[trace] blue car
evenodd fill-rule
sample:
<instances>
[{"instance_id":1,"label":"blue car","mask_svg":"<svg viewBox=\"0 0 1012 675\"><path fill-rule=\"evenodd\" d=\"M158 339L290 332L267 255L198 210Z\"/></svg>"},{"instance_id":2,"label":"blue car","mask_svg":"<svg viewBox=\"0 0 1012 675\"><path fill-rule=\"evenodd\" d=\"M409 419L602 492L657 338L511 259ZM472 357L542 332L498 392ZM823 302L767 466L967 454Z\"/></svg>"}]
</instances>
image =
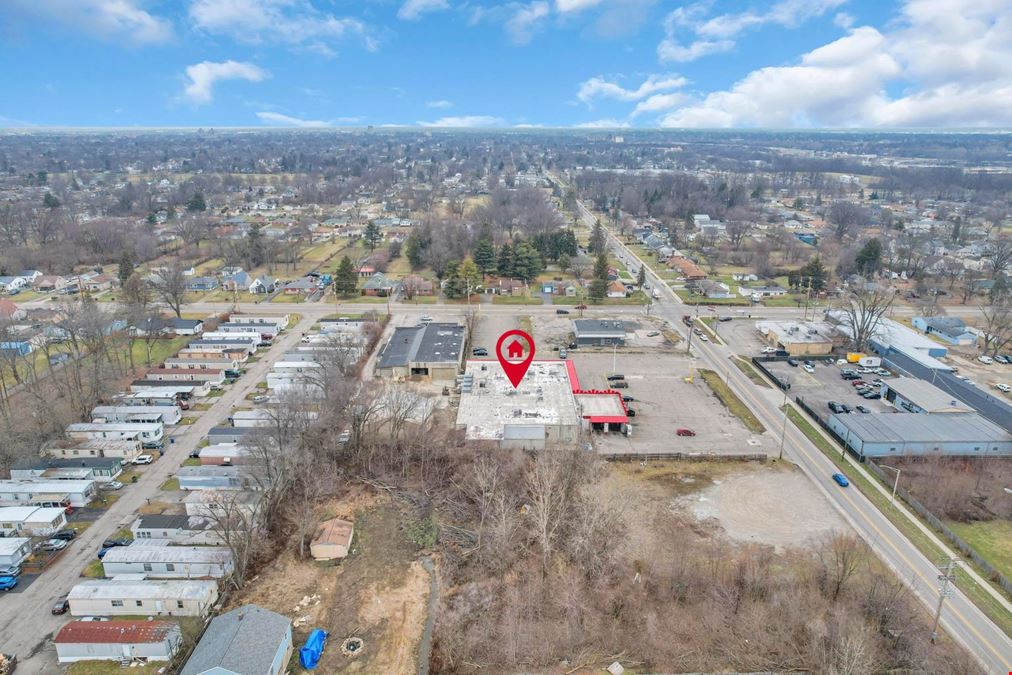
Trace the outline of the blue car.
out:
<instances>
[{"instance_id":1,"label":"blue car","mask_svg":"<svg viewBox=\"0 0 1012 675\"><path fill-rule=\"evenodd\" d=\"M849 483L848 479L841 473L837 473L832 475L832 479L841 487L848 487Z\"/></svg>"},{"instance_id":2,"label":"blue car","mask_svg":"<svg viewBox=\"0 0 1012 675\"><path fill-rule=\"evenodd\" d=\"M0 576L0 590L7 591L13 589L17 585L18 581L17 577L11 576Z\"/></svg>"},{"instance_id":3,"label":"blue car","mask_svg":"<svg viewBox=\"0 0 1012 675\"><path fill-rule=\"evenodd\" d=\"M113 547L106 547L100 549L97 555L98 559L100 560L104 558L108 551L112 550Z\"/></svg>"}]
</instances>

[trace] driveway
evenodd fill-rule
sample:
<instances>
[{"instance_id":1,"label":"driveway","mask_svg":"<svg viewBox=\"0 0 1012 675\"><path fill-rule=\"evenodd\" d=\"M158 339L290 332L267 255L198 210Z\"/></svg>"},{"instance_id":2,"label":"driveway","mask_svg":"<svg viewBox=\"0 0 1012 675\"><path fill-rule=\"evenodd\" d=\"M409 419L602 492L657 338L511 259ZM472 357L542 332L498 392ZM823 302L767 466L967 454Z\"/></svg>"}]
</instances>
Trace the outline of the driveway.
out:
<instances>
[{"instance_id":1,"label":"driveway","mask_svg":"<svg viewBox=\"0 0 1012 675\"><path fill-rule=\"evenodd\" d=\"M175 442L166 446L166 454L147 468L136 483L124 487L118 500L73 542L66 554L41 574L43 583L32 583L20 593L4 596L0 605L0 633L3 652L16 653L19 658L18 673L35 674L60 672L51 638L68 619L51 615L48 609L58 597L68 592L80 579L80 571L94 559L102 540L132 523L138 510L146 501L160 496L159 486L171 476L211 429L225 419L232 407L241 401L257 383L266 379L266 374L275 361L297 344L301 336L315 321L315 317L306 317L281 337L261 360L251 365L241 380L234 385L191 425L178 428L173 436Z\"/></svg>"}]
</instances>

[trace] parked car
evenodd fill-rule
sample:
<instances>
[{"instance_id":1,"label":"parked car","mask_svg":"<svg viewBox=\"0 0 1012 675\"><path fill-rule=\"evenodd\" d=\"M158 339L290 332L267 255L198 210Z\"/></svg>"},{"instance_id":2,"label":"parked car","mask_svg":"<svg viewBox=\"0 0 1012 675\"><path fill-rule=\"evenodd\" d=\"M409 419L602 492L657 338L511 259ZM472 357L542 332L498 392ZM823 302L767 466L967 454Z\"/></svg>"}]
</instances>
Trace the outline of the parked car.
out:
<instances>
[{"instance_id":1,"label":"parked car","mask_svg":"<svg viewBox=\"0 0 1012 675\"><path fill-rule=\"evenodd\" d=\"M696 433L690 429L686 428L679 428L676 432L677 436L688 437L696 436Z\"/></svg>"},{"instance_id":2,"label":"parked car","mask_svg":"<svg viewBox=\"0 0 1012 675\"><path fill-rule=\"evenodd\" d=\"M1008 384L1002 383L998 383L993 386L1003 392L1008 393L1012 390Z\"/></svg>"},{"instance_id":3,"label":"parked car","mask_svg":"<svg viewBox=\"0 0 1012 675\"><path fill-rule=\"evenodd\" d=\"M607 376L607 379L610 381L624 380L625 378L624 374L612 374Z\"/></svg>"},{"instance_id":4,"label":"parked car","mask_svg":"<svg viewBox=\"0 0 1012 675\"><path fill-rule=\"evenodd\" d=\"M565 309L556 309L556 314L559 315L567 315L570 313L569 310Z\"/></svg>"},{"instance_id":5,"label":"parked car","mask_svg":"<svg viewBox=\"0 0 1012 675\"><path fill-rule=\"evenodd\" d=\"M804 360L803 363L804 365L809 366L814 366L815 365L813 361L809 360Z\"/></svg>"},{"instance_id":6,"label":"parked car","mask_svg":"<svg viewBox=\"0 0 1012 675\"><path fill-rule=\"evenodd\" d=\"M77 534L76 530L70 529L62 530L51 535L50 536L51 539L61 539L66 541L70 541L76 538Z\"/></svg>"},{"instance_id":7,"label":"parked car","mask_svg":"<svg viewBox=\"0 0 1012 675\"><path fill-rule=\"evenodd\" d=\"M103 541L102 548L107 548L105 549L116 547L129 546L132 542L132 540L127 538L110 538Z\"/></svg>"},{"instance_id":8,"label":"parked car","mask_svg":"<svg viewBox=\"0 0 1012 675\"><path fill-rule=\"evenodd\" d=\"M631 402L635 401L634 396L624 395L622 397L623 402Z\"/></svg>"},{"instance_id":9,"label":"parked car","mask_svg":"<svg viewBox=\"0 0 1012 675\"><path fill-rule=\"evenodd\" d=\"M832 475L832 479L841 487L848 487L849 483L848 479L841 473L837 473Z\"/></svg>"},{"instance_id":10,"label":"parked car","mask_svg":"<svg viewBox=\"0 0 1012 675\"><path fill-rule=\"evenodd\" d=\"M647 333L647 337L656 337L660 335L660 331L651 331Z\"/></svg>"},{"instance_id":11,"label":"parked car","mask_svg":"<svg viewBox=\"0 0 1012 675\"><path fill-rule=\"evenodd\" d=\"M151 464L154 459L152 455L144 454L138 456L133 460L133 464L138 465L142 465Z\"/></svg>"},{"instance_id":12,"label":"parked car","mask_svg":"<svg viewBox=\"0 0 1012 675\"><path fill-rule=\"evenodd\" d=\"M858 405L854 409L860 413L867 414L871 413L871 410L862 405Z\"/></svg>"},{"instance_id":13,"label":"parked car","mask_svg":"<svg viewBox=\"0 0 1012 675\"><path fill-rule=\"evenodd\" d=\"M103 490L112 491L121 489L124 485L119 481L114 480L98 483L98 489Z\"/></svg>"},{"instance_id":14,"label":"parked car","mask_svg":"<svg viewBox=\"0 0 1012 675\"><path fill-rule=\"evenodd\" d=\"M9 576L0 576L0 590L7 591L11 590L17 585L18 581L17 577Z\"/></svg>"},{"instance_id":15,"label":"parked car","mask_svg":"<svg viewBox=\"0 0 1012 675\"><path fill-rule=\"evenodd\" d=\"M843 412L842 408L839 403L833 401L829 401L827 405L830 410L835 413L841 413Z\"/></svg>"},{"instance_id":16,"label":"parked car","mask_svg":"<svg viewBox=\"0 0 1012 675\"><path fill-rule=\"evenodd\" d=\"M97 556L99 560L103 559L106 554L107 554L110 549L111 551L111 547L107 548L101 548L98 552Z\"/></svg>"},{"instance_id":17,"label":"parked car","mask_svg":"<svg viewBox=\"0 0 1012 675\"><path fill-rule=\"evenodd\" d=\"M859 379L851 381L851 386L856 387L854 388L864 385L868 383L862 379Z\"/></svg>"},{"instance_id":18,"label":"parked car","mask_svg":"<svg viewBox=\"0 0 1012 675\"><path fill-rule=\"evenodd\" d=\"M472 356L488 356L488 352L487 348L482 347L472 348Z\"/></svg>"},{"instance_id":19,"label":"parked car","mask_svg":"<svg viewBox=\"0 0 1012 675\"><path fill-rule=\"evenodd\" d=\"M800 362L796 359L792 358L788 358L787 363L792 367L798 367Z\"/></svg>"},{"instance_id":20,"label":"parked car","mask_svg":"<svg viewBox=\"0 0 1012 675\"><path fill-rule=\"evenodd\" d=\"M863 395L863 398L870 400L877 399L881 399L881 393L877 391L870 391Z\"/></svg>"},{"instance_id":21,"label":"parked car","mask_svg":"<svg viewBox=\"0 0 1012 675\"><path fill-rule=\"evenodd\" d=\"M811 374L815 373L815 369L812 365L806 364L802 366L804 367L802 369Z\"/></svg>"},{"instance_id":22,"label":"parked car","mask_svg":"<svg viewBox=\"0 0 1012 675\"><path fill-rule=\"evenodd\" d=\"M568 355L567 349L563 348L559 350L559 355L560 359L566 359Z\"/></svg>"},{"instance_id":23,"label":"parked car","mask_svg":"<svg viewBox=\"0 0 1012 675\"><path fill-rule=\"evenodd\" d=\"M0 576L9 576L18 577L22 573L22 569L20 565L14 565L8 566L0 567Z\"/></svg>"},{"instance_id":24,"label":"parked car","mask_svg":"<svg viewBox=\"0 0 1012 675\"><path fill-rule=\"evenodd\" d=\"M264 395L256 395L251 398L253 403L264 403L268 401L268 396Z\"/></svg>"},{"instance_id":25,"label":"parked car","mask_svg":"<svg viewBox=\"0 0 1012 675\"><path fill-rule=\"evenodd\" d=\"M1012 363L1009 359L1009 358L1003 355L998 355L994 357L995 361L1002 364L1007 364Z\"/></svg>"},{"instance_id":26,"label":"parked car","mask_svg":"<svg viewBox=\"0 0 1012 675\"><path fill-rule=\"evenodd\" d=\"M777 350L772 347L765 347L761 350L761 354L772 354L776 352L776 351Z\"/></svg>"},{"instance_id":27,"label":"parked car","mask_svg":"<svg viewBox=\"0 0 1012 675\"><path fill-rule=\"evenodd\" d=\"M432 317L427 315L423 315L420 319L421 323L429 323L433 321Z\"/></svg>"},{"instance_id":28,"label":"parked car","mask_svg":"<svg viewBox=\"0 0 1012 675\"><path fill-rule=\"evenodd\" d=\"M70 543L62 539L54 539L50 539L43 542L38 546L39 550L46 551L58 551L66 548Z\"/></svg>"},{"instance_id":29,"label":"parked car","mask_svg":"<svg viewBox=\"0 0 1012 675\"><path fill-rule=\"evenodd\" d=\"M620 380L616 381L611 381L609 386L614 389L624 389L629 387L628 382L624 380Z\"/></svg>"},{"instance_id":30,"label":"parked car","mask_svg":"<svg viewBox=\"0 0 1012 675\"><path fill-rule=\"evenodd\" d=\"M69 601L67 595L63 595L55 602L51 608L51 614L56 615L61 615L66 613L69 609Z\"/></svg>"},{"instance_id":31,"label":"parked car","mask_svg":"<svg viewBox=\"0 0 1012 675\"><path fill-rule=\"evenodd\" d=\"M708 336L704 334L700 334L699 337L700 341L704 342L708 342L709 340Z\"/></svg>"},{"instance_id":32,"label":"parked car","mask_svg":"<svg viewBox=\"0 0 1012 675\"><path fill-rule=\"evenodd\" d=\"M889 370L883 368L879 368L879 369L875 371L875 374L884 377L890 376L891 374Z\"/></svg>"},{"instance_id":33,"label":"parked car","mask_svg":"<svg viewBox=\"0 0 1012 675\"><path fill-rule=\"evenodd\" d=\"M628 408L626 412L629 417L635 417L637 413L634 409Z\"/></svg>"},{"instance_id":34,"label":"parked car","mask_svg":"<svg viewBox=\"0 0 1012 675\"><path fill-rule=\"evenodd\" d=\"M985 355L981 355L976 359L980 362L986 365L991 365L994 361L991 357Z\"/></svg>"}]
</instances>

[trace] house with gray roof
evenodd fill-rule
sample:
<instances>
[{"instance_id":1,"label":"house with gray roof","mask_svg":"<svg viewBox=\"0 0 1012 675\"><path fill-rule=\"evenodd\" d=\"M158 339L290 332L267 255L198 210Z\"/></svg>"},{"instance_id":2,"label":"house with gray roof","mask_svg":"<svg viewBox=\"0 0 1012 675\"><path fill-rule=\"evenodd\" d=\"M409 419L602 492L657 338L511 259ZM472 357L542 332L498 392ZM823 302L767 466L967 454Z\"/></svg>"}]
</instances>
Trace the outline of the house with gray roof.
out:
<instances>
[{"instance_id":1,"label":"house with gray roof","mask_svg":"<svg viewBox=\"0 0 1012 675\"><path fill-rule=\"evenodd\" d=\"M179 675L277 675L284 673L293 652L292 629L291 622L287 617L255 605L245 605L212 619L200 640Z\"/></svg>"}]
</instances>

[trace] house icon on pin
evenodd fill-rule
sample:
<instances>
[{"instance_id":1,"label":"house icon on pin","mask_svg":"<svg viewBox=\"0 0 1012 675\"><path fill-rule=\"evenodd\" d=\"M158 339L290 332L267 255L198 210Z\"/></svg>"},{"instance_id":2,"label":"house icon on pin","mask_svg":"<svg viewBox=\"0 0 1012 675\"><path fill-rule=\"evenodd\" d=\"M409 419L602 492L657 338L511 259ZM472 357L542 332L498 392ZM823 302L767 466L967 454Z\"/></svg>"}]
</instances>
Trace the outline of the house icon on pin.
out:
<instances>
[{"instance_id":1,"label":"house icon on pin","mask_svg":"<svg viewBox=\"0 0 1012 675\"><path fill-rule=\"evenodd\" d=\"M523 356L524 350L523 346L518 340L514 340L507 348L508 358L522 358Z\"/></svg>"}]
</instances>

